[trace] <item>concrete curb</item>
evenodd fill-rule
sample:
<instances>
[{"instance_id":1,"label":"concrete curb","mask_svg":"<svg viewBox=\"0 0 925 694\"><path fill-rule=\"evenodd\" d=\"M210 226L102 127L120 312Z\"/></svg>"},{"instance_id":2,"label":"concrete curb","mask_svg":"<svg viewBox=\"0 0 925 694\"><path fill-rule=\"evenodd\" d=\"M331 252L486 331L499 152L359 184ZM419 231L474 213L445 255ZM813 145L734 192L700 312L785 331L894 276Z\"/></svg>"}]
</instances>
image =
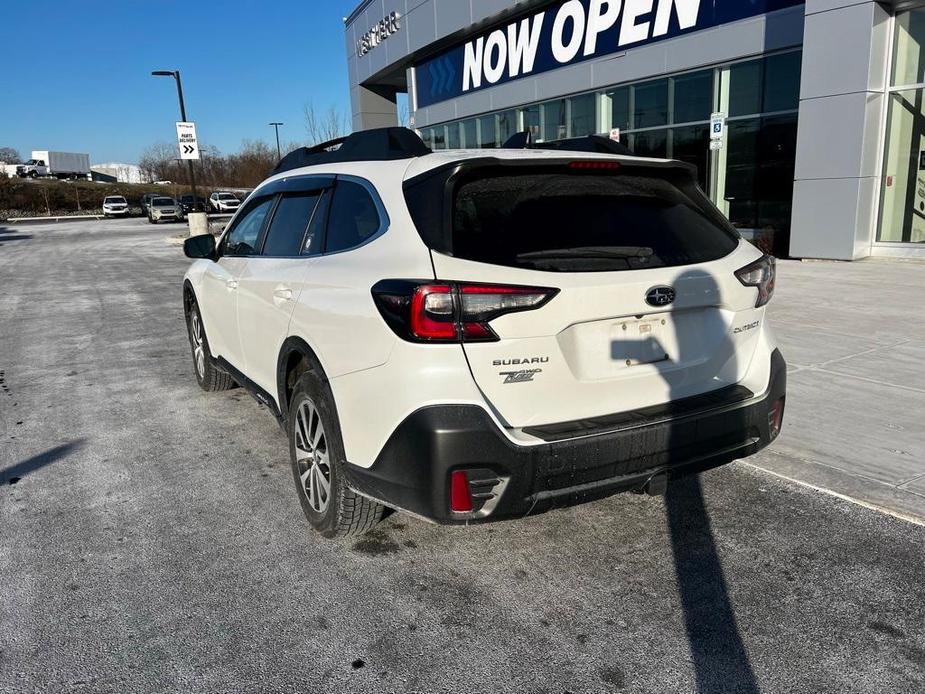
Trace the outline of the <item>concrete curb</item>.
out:
<instances>
[{"instance_id":1,"label":"concrete curb","mask_svg":"<svg viewBox=\"0 0 925 694\"><path fill-rule=\"evenodd\" d=\"M0 220L0 223L41 223L79 221L89 221L106 219L103 215L76 215L74 216L40 217L12 218L4 220Z\"/></svg>"},{"instance_id":2,"label":"concrete curb","mask_svg":"<svg viewBox=\"0 0 925 694\"><path fill-rule=\"evenodd\" d=\"M0 223L5 224L30 224L89 221L100 221L104 220L109 221L104 215L77 215L73 216L31 217L4 219L0 219ZM227 220L231 218L232 214L215 214L208 217L211 220ZM113 217L111 221L121 221L137 219L145 219L144 215L139 216L123 217Z\"/></svg>"}]
</instances>

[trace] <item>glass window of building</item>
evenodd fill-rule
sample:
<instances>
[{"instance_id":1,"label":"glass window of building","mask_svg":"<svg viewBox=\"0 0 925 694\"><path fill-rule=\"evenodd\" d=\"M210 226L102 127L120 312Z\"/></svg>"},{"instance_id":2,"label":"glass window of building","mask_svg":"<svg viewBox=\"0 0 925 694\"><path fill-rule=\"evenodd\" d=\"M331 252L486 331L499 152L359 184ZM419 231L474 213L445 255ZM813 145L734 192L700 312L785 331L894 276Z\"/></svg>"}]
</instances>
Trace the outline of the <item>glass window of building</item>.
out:
<instances>
[{"instance_id":1,"label":"glass window of building","mask_svg":"<svg viewBox=\"0 0 925 694\"><path fill-rule=\"evenodd\" d=\"M708 70L695 73L682 75L672 78L673 98L673 123L688 123L708 120L713 110L713 70Z\"/></svg>"},{"instance_id":2,"label":"glass window of building","mask_svg":"<svg viewBox=\"0 0 925 694\"><path fill-rule=\"evenodd\" d=\"M706 191L710 155L709 146L709 124L704 124L672 128L671 133L671 146L670 157L696 166L698 173L698 184Z\"/></svg>"},{"instance_id":3,"label":"glass window of building","mask_svg":"<svg viewBox=\"0 0 925 694\"><path fill-rule=\"evenodd\" d=\"M433 129L433 150L439 150L446 149L446 143L445 126L438 126Z\"/></svg>"},{"instance_id":4,"label":"glass window of building","mask_svg":"<svg viewBox=\"0 0 925 694\"><path fill-rule=\"evenodd\" d=\"M653 130L655 131L637 132L632 136L630 148L637 156L663 158L667 157L667 147L668 141L667 134L668 130Z\"/></svg>"},{"instance_id":5,"label":"glass window of building","mask_svg":"<svg viewBox=\"0 0 925 694\"><path fill-rule=\"evenodd\" d=\"M764 61L764 86L762 111L766 113L799 109L799 100L802 60L802 52L791 52L768 57Z\"/></svg>"},{"instance_id":6,"label":"glass window of building","mask_svg":"<svg viewBox=\"0 0 925 694\"><path fill-rule=\"evenodd\" d=\"M915 10L898 14L895 21L895 34L893 50L893 68L891 84L895 86L906 86L918 84L925 82L925 52L922 47L925 43L925 10Z\"/></svg>"},{"instance_id":7,"label":"glass window of building","mask_svg":"<svg viewBox=\"0 0 925 694\"><path fill-rule=\"evenodd\" d=\"M498 146L502 146L509 138L519 131L518 122L517 111L512 110L503 112L498 115Z\"/></svg>"},{"instance_id":8,"label":"glass window of building","mask_svg":"<svg viewBox=\"0 0 925 694\"><path fill-rule=\"evenodd\" d=\"M729 107L728 115L732 117L756 114L760 113L763 90L763 69L761 59L737 64L730 66Z\"/></svg>"},{"instance_id":9,"label":"glass window of building","mask_svg":"<svg viewBox=\"0 0 925 694\"><path fill-rule=\"evenodd\" d=\"M549 141L563 139L567 138L566 115L566 101L563 99L544 103L542 106L542 140Z\"/></svg>"},{"instance_id":10,"label":"glass window of building","mask_svg":"<svg viewBox=\"0 0 925 694\"><path fill-rule=\"evenodd\" d=\"M462 134L462 141L461 146L465 148L478 148L478 135L477 122L474 118L461 122Z\"/></svg>"},{"instance_id":11,"label":"glass window of building","mask_svg":"<svg viewBox=\"0 0 925 694\"><path fill-rule=\"evenodd\" d=\"M498 141L496 129L496 119L494 115L478 118L479 140L479 148L494 148L498 146Z\"/></svg>"},{"instance_id":12,"label":"glass window of building","mask_svg":"<svg viewBox=\"0 0 925 694\"><path fill-rule=\"evenodd\" d=\"M877 240L883 243L925 243L925 91L920 87L905 89L901 88L925 81L925 10L920 9L899 13L896 18L894 41L894 62L889 99L880 217Z\"/></svg>"},{"instance_id":13,"label":"glass window of building","mask_svg":"<svg viewBox=\"0 0 925 694\"><path fill-rule=\"evenodd\" d=\"M634 111L632 128L637 129L668 125L668 80L664 79L633 86Z\"/></svg>"},{"instance_id":14,"label":"glass window of building","mask_svg":"<svg viewBox=\"0 0 925 694\"><path fill-rule=\"evenodd\" d=\"M423 141L427 147L433 149L434 145L434 140L433 129L429 128L425 128L420 131L420 135Z\"/></svg>"},{"instance_id":15,"label":"glass window of building","mask_svg":"<svg viewBox=\"0 0 925 694\"><path fill-rule=\"evenodd\" d=\"M596 121L596 108L597 94L586 94L569 99L568 137L582 137L597 132Z\"/></svg>"},{"instance_id":16,"label":"glass window of building","mask_svg":"<svg viewBox=\"0 0 925 694\"><path fill-rule=\"evenodd\" d=\"M609 101L609 106L611 110L611 128L618 128L622 130L628 130L630 126L630 90L628 87L621 87L605 93L605 99Z\"/></svg>"},{"instance_id":17,"label":"glass window of building","mask_svg":"<svg viewBox=\"0 0 925 694\"><path fill-rule=\"evenodd\" d=\"M520 110L523 125L523 129L531 132L534 141L541 139L541 128L540 105L534 105Z\"/></svg>"},{"instance_id":18,"label":"glass window of building","mask_svg":"<svg viewBox=\"0 0 925 694\"><path fill-rule=\"evenodd\" d=\"M460 124L458 123L452 123L447 126L447 136L446 145L448 149L461 149Z\"/></svg>"}]
</instances>

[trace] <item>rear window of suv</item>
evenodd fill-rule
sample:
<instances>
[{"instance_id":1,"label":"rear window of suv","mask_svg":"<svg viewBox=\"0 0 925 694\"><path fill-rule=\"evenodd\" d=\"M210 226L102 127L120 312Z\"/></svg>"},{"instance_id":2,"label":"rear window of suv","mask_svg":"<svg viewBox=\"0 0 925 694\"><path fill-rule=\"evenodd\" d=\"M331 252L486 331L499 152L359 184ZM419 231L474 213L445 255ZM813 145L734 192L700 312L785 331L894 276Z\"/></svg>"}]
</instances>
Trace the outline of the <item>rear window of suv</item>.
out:
<instances>
[{"instance_id":1,"label":"rear window of suv","mask_svg":"<svg viewBox=\"0 0 925 694\"><path fill-rule=\"evenodd\" d=\"M716 260L733 251L739 241L736 233L683 171L660 175L636 166L613 172L571 172L560 166L549 172L520 172L499 167L469 174L455 187L450 213L448 243L445 248L434 248L459 258L498 265L556 272L599 272L679 266Z\"/></svg>"}]
</instances>

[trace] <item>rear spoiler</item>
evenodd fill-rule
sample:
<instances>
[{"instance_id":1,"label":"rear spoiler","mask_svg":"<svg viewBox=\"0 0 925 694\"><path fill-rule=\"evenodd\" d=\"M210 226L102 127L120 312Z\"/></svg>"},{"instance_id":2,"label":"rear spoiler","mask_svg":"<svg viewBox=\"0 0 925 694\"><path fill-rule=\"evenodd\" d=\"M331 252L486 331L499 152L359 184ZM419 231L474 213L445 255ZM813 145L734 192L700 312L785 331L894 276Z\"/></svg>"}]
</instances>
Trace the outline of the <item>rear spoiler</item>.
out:
<instances>
[{"instance_id":1,"label":"rear spoiler","mask_svg":"<svg viewBox=\"0 0 925 694\"><path fill-rule=\"evenodd\" d=\"M531 130L515 133L502 145L501 149L538 149L564 151L594 153L614 154L624 156L634 156L632 152L624 145L607 137L599 135L590 135L583 137L558 140L535 144Z\"/></svg>"}]
</instances>

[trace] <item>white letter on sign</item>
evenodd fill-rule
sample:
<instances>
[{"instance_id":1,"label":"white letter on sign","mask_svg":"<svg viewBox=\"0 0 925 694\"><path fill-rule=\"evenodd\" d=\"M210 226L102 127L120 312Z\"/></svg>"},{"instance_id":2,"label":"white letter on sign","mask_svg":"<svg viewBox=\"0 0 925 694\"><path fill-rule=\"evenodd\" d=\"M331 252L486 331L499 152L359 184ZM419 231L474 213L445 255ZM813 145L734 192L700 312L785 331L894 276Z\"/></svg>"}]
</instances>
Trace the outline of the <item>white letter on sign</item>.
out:
<instances>
[{"instance_id":1,"label":"white letter on sign","mask_svg":"<svg viewBox=\"0 0 925 694\"><path fill-rule=\"evenodd\" d=\"M592 55L596 50L598 35L609 29L615 24L621 10L622 0L591 0L589 11L587 31L585 40L584 53L586 57Z\"/></svg>"},{"instance_id":2,"label":"white letter on sign","mask_svg":"<svg viewBox=\"0 0 925 694\"><path fill-rule=\"evenodd\" d=\"M533 69L544 19L546 12L542 12L533 17L532 28L529 18L521 21L518 29L518 24L514 23L508 26L509 71L510 77L515 77L522 73L529 74Z\"/></svg>"},{"instance_id":3,"label":"white letter on sign","mask_svg":"<svg viewBox=\"0 0 925 694\"><path fill-rule=\"evenodd\" d=\"M463 86L464 92L481 86L484 45L484 37L480 37L476 41L468 43L465 48Z\"/></svg>"},{"instance_id":4,"label":"white letter on sign","mask_svg":"<svg viewBox=\"0 0 925 694\"><path fill-rule=\"evenodd\" d=\"M487 81L492 84L497 83L503 75L505 70L507 58L507 40L504 32L500 29L491 33L488 38L485 46L484 55L484 74Z\"/></svg>"},{"instance_id":5,"label":"white letter on sign","mask_svg":"<svg viewBox=\"0 0 925 694\"><path fill-rule=\"evenodd\" d=\"M626 0L619 42L620 46L638 42L646 39L649 35L649 28L651 23L647 21L637 24L636 22L639 17L652 11L653 0Z\"/></svg>"},{"instance_id":6,"label":"white letter on sign","mask_svg":"<svg viewBox=\"0 0 925 694\"><path fill-rule=\"evenodd\" d=\"M552 33L552 50L555 60L561 64L566 64L576 57L582 45L586 17L583 4L578 0L570 0L561 7L554 22ZM573 29L568 45L563 44L565 24L570 18L572 21Z\"/></svg>"},{"instance_id":7,"label":"white letter on sign","mask_svg":"<svg viewBox=\"0 0 925 694\"><path fill-rule=\"evenodd\" d=\"M690 29L696 25L699 13L700 0L660 0L655 21L653 36L662 36L668 33L672 7L676 8L681 30Z\"/></svg>"}]
</instances>

